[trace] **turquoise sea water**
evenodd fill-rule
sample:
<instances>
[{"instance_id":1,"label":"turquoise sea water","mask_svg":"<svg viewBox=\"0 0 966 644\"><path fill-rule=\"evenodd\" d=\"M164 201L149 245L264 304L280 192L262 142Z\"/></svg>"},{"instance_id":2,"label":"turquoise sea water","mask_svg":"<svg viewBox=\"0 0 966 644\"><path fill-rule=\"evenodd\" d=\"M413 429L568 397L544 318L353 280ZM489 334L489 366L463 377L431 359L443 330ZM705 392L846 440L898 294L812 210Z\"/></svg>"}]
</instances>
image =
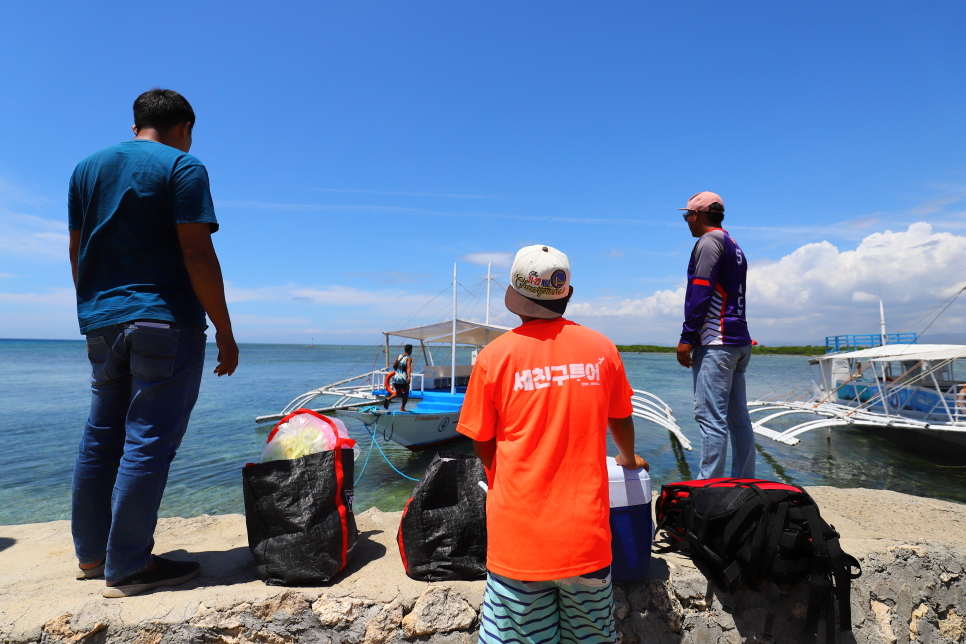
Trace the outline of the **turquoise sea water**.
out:
<instances>
[{"instance_id":1,"label":"turquoise sea water","mask_svg":"<svg viewBox=\"0 0 966 644\"><path fill-rule=\"evenodd\" d=\"M352 346L242 345L240 367L233 377L216 378L211 374L216 350L209 344L206 373L187 434L173 466L161 510L163 517L243 512L240 467L258 458L271 426L254 424L256 416L280 411L295 396L314 387L371 370L378 348ZM0 452L0 525L69 519L70 483L74 456L89 406L89 370L84 341L30 341L0 340L0 427L4 444ZM824 430L802 435L803 443L793 448L758 437L758 476L800 484L886 489L966 503L966 452L915 447L917 440L854 429L835 429L829 442ZM637 420L637 451L650 461L654 486L696 476L700 447L699 433L691 415L691 377L670 354L623 354L631 385L658 395L671 405L682 429L696 447L691 453L680 449L663 429ZM386 511L401 509L414 484L398 476L375 451L355 491L355 508L359 511L374 506ZM749 397L761 396L786 380L792 383L805 374L807 358L787 356L755 356L748 371ZM392 443L381 443L392 464L417 479L434 454L415 454ZM363 425L347 418L347 425L365 453L371 440ZM453 442L451 449L472 452L468 441Z\"/></svg>"}]
</instances>

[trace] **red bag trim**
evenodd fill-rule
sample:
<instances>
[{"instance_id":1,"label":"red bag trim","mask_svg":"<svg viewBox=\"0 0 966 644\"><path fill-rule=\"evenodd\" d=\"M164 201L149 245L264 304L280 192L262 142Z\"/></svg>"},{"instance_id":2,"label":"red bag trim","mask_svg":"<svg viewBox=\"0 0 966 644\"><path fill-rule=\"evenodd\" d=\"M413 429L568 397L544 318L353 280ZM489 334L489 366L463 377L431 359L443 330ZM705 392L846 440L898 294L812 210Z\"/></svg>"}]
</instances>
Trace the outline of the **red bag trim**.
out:
<instances>
[{"instance_id":1,"label":"red bag trim","mask_svg":"<svg viewBox=\"0 0 966 644\"><path fill-rule=\"evenodd\" d=\"M745 484L752 484L764 491L771 491L775 490L804 493L803 489L797 486L773 481L757 479L714 478L684 481L663 485L655 510L656 519L660 524L667 515L675 512L680 513L680 504L689 502L692 490L710 487L739 487ZM681 541L683 536L674 534L675 528L669 525L670 531L666 531L667 535Z\"/></svg>"},{"instance_id":2,"label":"red bag trim","mask_svg":"<svg viewBox=\"0 0 966 644\"><path fill-rule=\"evenodd\" d=\"M678 482L664 485L663 488L691 488L714 487L737 487L748 483L752 483L764 490L802 491L800 487L793 485L768 480L756 479L717 478L715 479L703 479Z\"/></svg>"},{"instance_id":3,"label":"red bag trim","mask_svg":"<svg viewBox=\"0 0 966 644\"><path fill-rule=\"evenodd\" d=\"M344 476L342 462L342 452L341 445L337 445L333 451L336 452L334 460L335 466L335 472L337 483L336 500L336 504L340 517L342 532L342 542L341 565L340 570L344 569L347 564L348 540L348 532L347 509L344 503Z\"/></svg>"},{"instance_id":4,"label":"red bag trim","mask_svg":"<svg viewBox=\"0 0 966 644\"><path fill-rule=\"evenodd\" d=\"M337 438L336 449L343 446L352 447L356 445L354 439L346 439L340 436L337 427L333 421L325 416L308 409L301 408L295 410L281 419L276 425L267 437L266 444L271 441L276 434L280 426L295 416L304 413L315 417L325 422L331 427Z\"/></svg>"},{"instance_id":5,"label":"red bag trim","mask_svg":"<svg viewBox=\"0 0 966 644\"><path fill-rule=\"evenodd\" d=\"M295 416L304 413L315 417L327 423L332 429L336 437L336 444L332 451L337 452L334 457L336 481L337 479L336 504L340 518L342 530L341 571L347 564L348 542L348 521L347 516L348 512L344 502L344 473L342 463L342 449L354 447L356 443L354 439L344 438L339 435L337 427L333 421L325 416L308 409L301 408L295 410L281 419L269 434L266 443L270 442L277 432L280 426Z\"/></svg>"},{"instance_id":6,"label":"red bag trim","mask_svg":"<svg viewBox=\"0 0 966 644\"><path fill-rule=\"evenodd\" d=\"M405 517L408 511L409 506L413 499L411 497L407 502L402 513L399 527L397 531L397 542L405 572L409 576L409 568L404 546L402 532L402 521Z\"/></svg>"}]
</instances>

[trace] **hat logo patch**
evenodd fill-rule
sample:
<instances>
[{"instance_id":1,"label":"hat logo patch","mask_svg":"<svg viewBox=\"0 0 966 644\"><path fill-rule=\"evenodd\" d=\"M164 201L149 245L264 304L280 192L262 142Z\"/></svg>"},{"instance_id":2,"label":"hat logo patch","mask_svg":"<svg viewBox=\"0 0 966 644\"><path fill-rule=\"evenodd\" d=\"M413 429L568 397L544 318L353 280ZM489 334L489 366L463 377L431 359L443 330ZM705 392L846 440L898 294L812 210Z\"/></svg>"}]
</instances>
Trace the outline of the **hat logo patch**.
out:
<instances>
[{"instance_id":1,"label":"hat logo patch","mask_svg":"<svg viewBox=\"0 0 966 644\"><path fill-rule=\"evenodd\" d=\"M525 294L532 297L537 296L560 296L564 295L563 286L566 280L566 275L564 271L559 269L551 275L550 279L542 279L536 271L530 271L528 276L517 274L513 282L513 287L519 292L527 291Z\"/></svg>"}]
</instances>

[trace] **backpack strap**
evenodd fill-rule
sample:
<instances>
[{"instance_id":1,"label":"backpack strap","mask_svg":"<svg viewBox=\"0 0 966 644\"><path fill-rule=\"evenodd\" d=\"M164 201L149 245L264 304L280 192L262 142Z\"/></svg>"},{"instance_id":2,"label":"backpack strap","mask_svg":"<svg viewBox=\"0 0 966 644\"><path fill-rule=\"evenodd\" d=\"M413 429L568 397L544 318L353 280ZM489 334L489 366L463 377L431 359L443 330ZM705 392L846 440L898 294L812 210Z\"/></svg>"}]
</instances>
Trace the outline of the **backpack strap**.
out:
<instances>
[{"instance_id":1,"label":"backpack strap","mask_svg":"<svg viewBox=\"0 0 966 644\"><path fill-rule=\"evenodd\" d=\"M827 540L831 564L831 572L834 582L834 593L839 605L839 630L844 632L852 630L851 617L851 604L850 600L851 580L861 576L861 566L855 558L845 553L841 548L838 535L832 528L834 536ZM852 573L853 568L858 569L858 573ZM831 614L828 619L830 623L834 614Z\"/></svg>"},{"instance_id":2,"label":"backpack strap","mask_svg":"<svg viewBox=\"0 0 966 644\"><path fill-rule=\"evenodd\" d=\"M749 544L747 544L749 556L747 560L751 564L743 571L743 577L747 580L758 581L764 566L763 553L767 520L771 503L767 496L758 485L752 482L747 482L742 486L753 490L758 498L759 504L746 503L745 505L754 507L761 506L762 514L756 527L754 536Z\"/></svg>"},{"instance_id":3,"label":"backpack strap","mask_svg":"<svg viewBox=\"0 0 966 644\"><path fill-rule=\"evenodd\" d=\"M831 581L823 563L828 560L828 549L820 525L820 519L815 504L809 504L802 508L806 516L812 540L811 568L809 577L810 589L805 625L805 631L807 636L817 643L818 639L818 623L823 606L827 608L828 602L832 596ZM827 616L827 622L834 621L834 607L832 614ZM834 644L834 628L832 631L833 639L827 639L827 644Z\"/></svg>"},{"instance_id":4,"label":"backpack strap","mask_svg":"<svg viewBox=\"0 0 966 644\"><path fill-rule=\"evenodd\" d=\"M789 501L783 501L778 503L773 514L770 525L771 528L767 543L762 553L760 566L762 571L771 568L777 571L775 564L779 564L780 560L778 556L780 539L784 530L784 526L789 506ZM767 514L761 518L764 524L768 517Z\"/></svg>"}]
</instances>

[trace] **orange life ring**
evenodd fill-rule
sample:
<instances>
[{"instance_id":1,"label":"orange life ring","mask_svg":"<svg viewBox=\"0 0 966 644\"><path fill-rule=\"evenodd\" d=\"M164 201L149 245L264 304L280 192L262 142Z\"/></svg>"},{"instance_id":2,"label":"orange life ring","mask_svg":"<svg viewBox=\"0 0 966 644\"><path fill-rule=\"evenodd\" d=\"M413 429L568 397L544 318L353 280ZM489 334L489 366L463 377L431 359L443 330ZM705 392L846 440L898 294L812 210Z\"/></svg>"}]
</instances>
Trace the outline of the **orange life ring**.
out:
<instances>
[{"instance_id":1,"label":"orange life ring","mask_svg":"<svg viewBox=\"0 0 966 644\"><path fill-rule=\"evenodd\" d=\"M387 373L384 379L384 387L388 392L391 397L396 395L396 391L392 385L392 381L393 373Z\"/></svg>"}]
</instances>

